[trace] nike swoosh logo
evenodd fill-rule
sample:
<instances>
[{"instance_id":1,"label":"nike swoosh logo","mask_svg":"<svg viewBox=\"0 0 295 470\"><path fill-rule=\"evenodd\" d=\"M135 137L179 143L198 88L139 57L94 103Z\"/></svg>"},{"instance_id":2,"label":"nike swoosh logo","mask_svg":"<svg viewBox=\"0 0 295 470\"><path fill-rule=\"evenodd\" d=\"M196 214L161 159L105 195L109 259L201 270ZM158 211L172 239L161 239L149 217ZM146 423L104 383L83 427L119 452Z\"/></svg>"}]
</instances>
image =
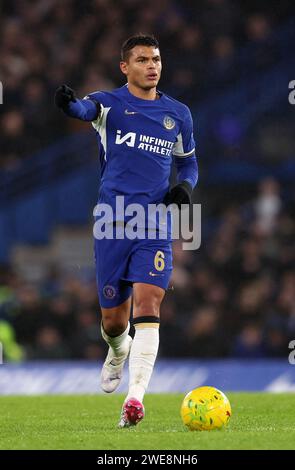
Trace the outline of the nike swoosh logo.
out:
<instances>
[{"instance_id":1,"label":"nike swoosh logo","mask_svg":"<svg viewBox=\"0 0 295 470\"><path fill-rule=\"evenodd\" d=\"M127 115L131 115L138 114L138 112L132 111L128 111L126 108L125 110L125 114Z\"/></svg>"},{"instance_id":2,"label":"nike swoosh logo","mask_svg":"<svg viewBox=\"0 0 295 470\"><path fill-rule=\"evenodd\" d=\"M149 273L150 276L163 276L163 274L155 273L154 274L151 270Z\"/></svg>"}]
</instances>

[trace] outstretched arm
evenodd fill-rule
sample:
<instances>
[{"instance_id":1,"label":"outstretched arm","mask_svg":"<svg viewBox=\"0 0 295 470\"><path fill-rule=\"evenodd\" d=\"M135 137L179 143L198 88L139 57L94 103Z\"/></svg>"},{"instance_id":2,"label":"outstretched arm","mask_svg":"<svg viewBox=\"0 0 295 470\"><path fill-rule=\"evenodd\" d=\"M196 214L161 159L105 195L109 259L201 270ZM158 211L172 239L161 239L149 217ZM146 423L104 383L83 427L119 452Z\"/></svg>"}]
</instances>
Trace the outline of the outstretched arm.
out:
<instances>
[{"instance_id":1,"label":"outstretched arm","mask_svg":"<svg viewBox=\"0 0 295 470\"><path fill-rule=\"evenodd\" d=\"M85 121L91 121L96 120L99 116L101 111L101 107L100 103L92 99L83 99L83 100L76 98L75 92L71 88L66 85L62 85L56 90L54 99L56 106L62 109L68 116L76 118Z\"/></svg>"}]
</instances>

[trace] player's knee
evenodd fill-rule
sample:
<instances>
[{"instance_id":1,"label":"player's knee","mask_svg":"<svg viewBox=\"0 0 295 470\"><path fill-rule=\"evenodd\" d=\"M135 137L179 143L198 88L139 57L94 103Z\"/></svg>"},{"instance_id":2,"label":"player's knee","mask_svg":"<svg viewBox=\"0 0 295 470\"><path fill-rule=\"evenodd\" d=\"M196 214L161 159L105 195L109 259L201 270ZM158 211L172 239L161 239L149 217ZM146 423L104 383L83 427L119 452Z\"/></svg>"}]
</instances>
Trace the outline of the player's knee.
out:
<instances>
[{"instance_id":1,"label":"player's knee","mask_svg":"<svg viewBox=\"0 0 295 470\"><path fill-rule=\"evenodd\" d=\"M148 297L143 297L134 302L134 306L136 314L136 316L156 316L158 317L160 313L160 305L161 301L158 297L157 295L153 295Z\"/></svg>"},{"instance_id":2,"label":"player's knee","mask_svg":"<svg viewBox=\"0 0 295 470\"><path fill-rule=\"evenodd\" d=\"M113 337L118 336L124 332L127 326L126 322L123 320L119 318L111 317L105 317L103 320L103 327L106 334Z\"/></svg>"}]
</instances>

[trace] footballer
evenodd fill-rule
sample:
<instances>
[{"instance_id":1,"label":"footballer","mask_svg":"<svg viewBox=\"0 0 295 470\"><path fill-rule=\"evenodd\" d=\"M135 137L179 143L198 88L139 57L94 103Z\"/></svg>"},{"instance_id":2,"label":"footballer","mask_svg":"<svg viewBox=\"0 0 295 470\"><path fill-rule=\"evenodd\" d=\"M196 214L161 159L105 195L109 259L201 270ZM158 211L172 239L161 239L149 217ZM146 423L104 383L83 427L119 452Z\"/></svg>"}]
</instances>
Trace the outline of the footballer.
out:
<instances>
[{"instance_id":1,"label":"footballer","mask_svg":"<svg viewBox=\"0 0 295 470\"><path fill-rule=\"evenodd\" d=\"M112 91L97 91L90 93L83 99L78 99L72 89L66 85L59 86L55 94L55 102L68 116L92 123L97 139L101 171L101 181L99 191L98 204L107 204L115 210L117 196L124 196L125 205L137 203L146 208L151 204L175 204L180 207L191 202L192 191L197 182L198 174L191 114L187 106L158 90L157 86L161 76L162 64L158 41L154 36L138 34L127 39L122 46L120 68L128 81L125 85ZM122 238L95 239L95 255L98 292L102 315L101 333L109 348L101 373L101 387L105 393L115 392L121 380L124 364L129 355L129 390L122 407L119 427L124 428L135 425L143 419L145 413L143 401L153 370L159 345L160 308L172 271L172 241L170 236L165 239L151 239L147 237L132 239ZM173 161L177 172L177 185L170 190L169 181ZM131 306L133 310L134 339L129 335ZM115 215L114 223L121 222L126 225L129 219L124 214L124 220L118 220Z\"/></svg>"}]
</instances>

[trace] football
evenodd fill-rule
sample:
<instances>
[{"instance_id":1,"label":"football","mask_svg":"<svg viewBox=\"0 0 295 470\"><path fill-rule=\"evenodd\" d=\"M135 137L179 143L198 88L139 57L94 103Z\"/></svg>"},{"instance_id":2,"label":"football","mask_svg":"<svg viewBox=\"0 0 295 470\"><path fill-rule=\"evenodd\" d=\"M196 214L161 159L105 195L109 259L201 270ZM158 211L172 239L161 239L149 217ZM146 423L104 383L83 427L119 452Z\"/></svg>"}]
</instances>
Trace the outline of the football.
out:
<instances>
[{"instance_id":1,"label":"football","mask_svg":"<svg viewBox=\"0 0 295 470\"><path fill-rule=\"evenodd\" d=\"M181 406L181 417L184 424L190 431L197 430L208 430L220 429L226 426L231 416L231 406L229 401L225 394L216 388L209 386L203 386L193 390L186 395Z\"/></svg>"}]
</instances>

